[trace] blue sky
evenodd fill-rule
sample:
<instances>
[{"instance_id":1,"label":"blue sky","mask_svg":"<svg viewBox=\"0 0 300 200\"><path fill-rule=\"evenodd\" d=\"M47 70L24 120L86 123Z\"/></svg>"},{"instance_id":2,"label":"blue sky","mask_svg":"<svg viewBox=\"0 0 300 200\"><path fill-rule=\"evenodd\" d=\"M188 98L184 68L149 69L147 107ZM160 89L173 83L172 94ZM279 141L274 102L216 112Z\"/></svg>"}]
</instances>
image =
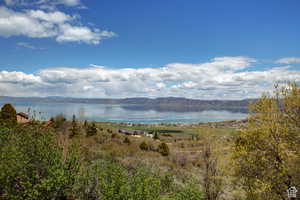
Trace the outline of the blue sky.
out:
<instances>
[{"instance_id":1,"label":"blue sky","mask_svg":"<svg viewBox=\"0 0 300 200\"><path fill-rule=\"evenodd\" d=\"M255 97L270 89L275 82L288 80L299 81L300 47L300 14L299 10L300 4L298 0L251 0L246 1L234 0L221 1L213 0L150 0L51 0L0 0L0 73L0 95L24 96L29 93L34 96L58 95L62 93L69 96L105 97L160 96L183 96L191 98L217 99L222 98L234 99ZM133 81L144 88L134 87ZM179 76L183 71L187 73ZM198 78L192 75L199 74ZM262 76L266 82L261 81ZM206 78L200 75L206 74Z\"/></svg>"}]
</instances>

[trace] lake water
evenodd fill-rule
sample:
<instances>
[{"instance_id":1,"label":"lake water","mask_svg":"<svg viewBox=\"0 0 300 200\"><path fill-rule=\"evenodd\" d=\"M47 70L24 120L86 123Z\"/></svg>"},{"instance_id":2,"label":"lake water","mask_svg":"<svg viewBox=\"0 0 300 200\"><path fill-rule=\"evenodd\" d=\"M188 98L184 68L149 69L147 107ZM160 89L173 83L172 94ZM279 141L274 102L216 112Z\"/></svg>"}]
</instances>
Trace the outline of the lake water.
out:
<instances>
[{"instance_id":1,"label":"lake water","mask_svg":"<svg viewBox=\"0 0 300 200\"><path fill-rule=\"evenodd\" d=\"M44 120L48 120L52 116L63 114L69 119L71 119L74 113L79 120L116 122L139 123L187 123L208 122L228 120L235 120L244 119L248 116L246 113L221 110L212 110L194 111L190 109L186 111L182 110L180 112L176 110L172 111L172 109L148 108L139 105L138 108L134 105L121 105L99 104L63 103L25 102L11 102L15 107L18 112L24 112L29 113L37 119ZM0 102L1 107L5 102Z\"/></svg>"}]
</instances>

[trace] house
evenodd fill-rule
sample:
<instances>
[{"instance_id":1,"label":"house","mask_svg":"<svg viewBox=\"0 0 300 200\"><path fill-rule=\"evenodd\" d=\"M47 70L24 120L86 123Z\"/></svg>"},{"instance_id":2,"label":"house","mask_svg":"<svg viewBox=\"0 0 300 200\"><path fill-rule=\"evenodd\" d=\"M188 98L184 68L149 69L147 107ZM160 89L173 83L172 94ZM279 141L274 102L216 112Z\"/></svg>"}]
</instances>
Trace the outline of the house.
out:
<instances>
[{"instance_id":1,"label":"house","mask_svg":"<svg viewBox=\"0 0 300 200\"><path fill-rule=\"evenodd\" d=\"M135 131L126 130L122 129L119 129L119 133L121 133L127 135L137 135Z\"/></svg>"},{"instance_id":2,"label":"house","mask_svg":"<svg viewBox=\"0 0 300 200\"><path fill-rule=\"evenodd\" d=\"M30 122L28 114L21 112L19 113L17 113L17 122L20 123L26 123Z\"/></svg>"},{"instance_id":3,"label":"house","mask_svg":"<svg viewBox=\"0 0 300 200\"><path fill-rule=\"evenodd\" d=\"M126 135L133 136L139 136L139 137L143 135L145 135L145 136L153 138L153 134L149 133L147 131L137 130L132 131L134 130L129 130L119 129L119 130L118 132Z\"/></svg>"}]
</instances>

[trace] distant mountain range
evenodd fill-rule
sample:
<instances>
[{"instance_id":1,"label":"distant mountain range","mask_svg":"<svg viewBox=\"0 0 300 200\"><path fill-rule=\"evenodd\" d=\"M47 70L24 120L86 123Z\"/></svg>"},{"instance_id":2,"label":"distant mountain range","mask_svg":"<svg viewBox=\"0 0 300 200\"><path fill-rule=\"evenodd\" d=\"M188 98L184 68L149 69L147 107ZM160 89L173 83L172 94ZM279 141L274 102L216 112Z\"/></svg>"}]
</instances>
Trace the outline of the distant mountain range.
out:
<instances>
[{"instance_id":1,"label":"distant mountain range","mask_svg":"<svg viewBox=\"0 0 300 200\"><path fill-rule=\"evenodd\" d=\"M61 97L57 96L45 97L18 97L0 96L0 102L6 102L10 103L17 102L36 102L69 103L76 103L99 104L122 104L126 109L141 110L146 110L151 109L158 110L173 111L171 110L180 111L186 111L217 110L227 110L239 112L247 112L249 103L257 100L255 99L233 100L205 100L191 99L175 97L151 98L123 98L119 99L99 98L81 98Z\"/></svg>"}]
</instances>

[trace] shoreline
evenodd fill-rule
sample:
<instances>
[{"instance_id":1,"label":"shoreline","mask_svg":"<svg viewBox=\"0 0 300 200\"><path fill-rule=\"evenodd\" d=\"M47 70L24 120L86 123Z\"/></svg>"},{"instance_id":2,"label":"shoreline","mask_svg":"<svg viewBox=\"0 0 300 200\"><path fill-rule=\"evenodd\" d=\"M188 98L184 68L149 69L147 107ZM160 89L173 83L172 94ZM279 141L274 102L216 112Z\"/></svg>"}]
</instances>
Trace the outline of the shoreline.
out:
<instances>
[{"instance_id":1,"label":"shoreline","mask_svg":"<svg viewBox=\"0 0 300 200\"><path fill-rule=\"evenodd\" d=\"M213 127L223 127L227 126L238 127L238 126L246 124L248 121L247 117L246 119L236 120L228 120L207 122L187 123L179 123L181 122L173 123L139 123L123 122L119 122L99 121L95 121L95 123L100 124L113 124L126 126L131 127L147 126L148 127L168 126L183 127L208 127L206 126Z\"/></svg>"}]
</instances>

